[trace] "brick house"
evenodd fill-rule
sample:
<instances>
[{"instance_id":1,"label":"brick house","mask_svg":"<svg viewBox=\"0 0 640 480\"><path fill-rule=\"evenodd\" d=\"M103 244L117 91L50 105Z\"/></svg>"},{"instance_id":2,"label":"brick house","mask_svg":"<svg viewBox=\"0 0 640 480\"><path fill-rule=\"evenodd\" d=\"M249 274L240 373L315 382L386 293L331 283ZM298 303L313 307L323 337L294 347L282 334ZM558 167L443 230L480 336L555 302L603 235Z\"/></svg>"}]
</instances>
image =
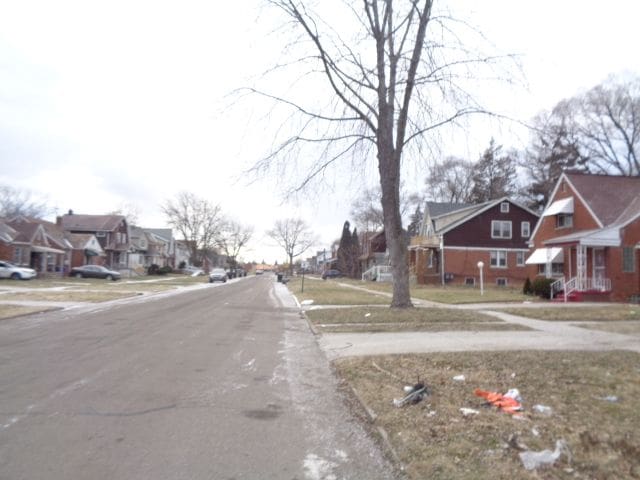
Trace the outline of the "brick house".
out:
<instances>
[{"instance_id":1,"label":"brick house","mask_svg":"<svg viewBox=\"0 0 640 480\"><path fill-rule=\"evenodd\" d=\"M640 293L640 268L637 251L640 246L640 178L576 173L563 173L556 184L545 209L531 236L530 245L535 249L527 261L532 276L543 276L558 279L553 288L554 292L564 292L572 299L597 299L619 301L627 301Z\"/></svg>"},{"instance_id":2,"label":"brick house","mask_svg":"<svg viewBox=\"0 0 640 480\"><path fill-rule=\"evenodd\" d=\"M104 265L115 270L128 268L128 255L130 247L130 242L129 227L126 218L120 215L92 215L74 214L72 210L69 213L57 218L57 224L68 234L91 234L95 236L104 252Z\"/></svg>"},{"instance_id":3,"label":"brick house","mask_svg":"<svg viewBox=\"0 0 640 480\"><path fill-rule=\"evenodd\" d=\"M30 267L41 273L48 273L63 272L65 267L68 263L71 246L64 237L64 232L56 224L43 220L22 216L18 216L13 218L2 220L0 230L0 258L20 266Z\"/></svg>"},{"instance_id":4,"label":"brick house","mask_svg":"<svg viewBox=\"0 0 640 480\"><path fill-rule=\"evenodd\" d=\"M529 249L528 244L531 231L539 218L536 213L509 198L506 197L476 205L427 202L419 235L411 239L409 250L409 261L411 274L418 284L459 284L472 286L479 283L480 270L477 262L483 262L483 280L486 285L513 286L520 287L525 282L528 272L525 261Z\"/></svg>"}]
</instances>

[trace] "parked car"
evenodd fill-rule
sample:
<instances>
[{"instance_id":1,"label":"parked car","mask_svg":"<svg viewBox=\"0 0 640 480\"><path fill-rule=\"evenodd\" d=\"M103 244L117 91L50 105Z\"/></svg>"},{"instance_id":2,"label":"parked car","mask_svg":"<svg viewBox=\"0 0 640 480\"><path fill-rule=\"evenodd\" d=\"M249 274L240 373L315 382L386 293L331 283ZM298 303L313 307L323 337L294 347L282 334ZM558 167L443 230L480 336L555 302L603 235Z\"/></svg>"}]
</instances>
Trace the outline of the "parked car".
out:
<instances>
[{"instance_id":1,"label":"parked car","mask_svg":"<svg viewBox=\"0 0 640 480\"><path fill-rule=\"evenodd\" d=\"M211 271L209 275L209 283L212 283L216 281L220 281L224 283L227 281L227 274L225 270L221 268L216 268L212 270Z\"/></svg>"},{"instance_id":2,"label":"parked car","mask_svg":"<svg viewBox=\"0 0 640 480\"><path fill-rule=\"evenodd\" d=\"M82 265L84 266L76 267L72 268L70 272L70 276L78 278L97 278L115 281L121 279L121 274L116 271L108 269L105 267L97 265Z\"/></svg>"},{"instance_id":3,"label":"parked car","mask_svg":"<svg viewBox=\"0 0 640 480\"><path fill-rule=\"evenodd\" d=\"M322 279L325 280L328 278L334 278L343 277L342 273L338 270L334 269L329 269L331 270L326 270L322 275Z\"/></svg>"},{"instance_id":4,"label":"parked car","mask_svg":"<svg viewBox=\"0 0 640 480\"><path fill-rule=\"evenodd\" d=\"M27 280L36 277L37 273L34 269L22 267L17 266L5 261L0 261L0 278L8 278L16 280Z\"/></svg>"},{"instance_id":5,"label":"parked car","mask_svg":"<svg viewBox=\"0 0 640 480\"><path fill-rule=\"evenodd\" d=\"M184 273L191 276L198 276L203 275L205 274L204 270L198 267L192 266L188 266L183 269L183 273Z\"/></svg>"}]
</instances>

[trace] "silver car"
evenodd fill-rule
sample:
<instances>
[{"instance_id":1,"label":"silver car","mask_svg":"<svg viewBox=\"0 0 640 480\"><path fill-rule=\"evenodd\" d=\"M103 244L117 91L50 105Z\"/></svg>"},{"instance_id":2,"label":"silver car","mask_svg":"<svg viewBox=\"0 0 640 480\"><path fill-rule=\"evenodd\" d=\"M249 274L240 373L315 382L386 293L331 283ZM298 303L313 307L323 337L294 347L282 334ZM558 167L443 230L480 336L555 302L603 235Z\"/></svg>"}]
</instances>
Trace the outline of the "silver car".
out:
<instances>
[{"instance_id":1,"label":"silver car","mask_svg":"<svg viewBox=\"0 0 640 480\"><path fill-rule=\"evenodd\" d=\"M17 266L5 261L0 261L0 278L8 278L16 280L26 280L31 279L36 277L37 273L34 269L22 267Z\"/></svg>"},{"instance_id":2,"label":"silver car","mask_svg":"<svg viewBox=\"0 0 640 480\"><path fill-rule=\"evenodd\" d=\"M221 268L215 268L210 272L209 277L209 283L212 283L216 281L226 282L228 277L225 270Z\"/></svg>"}]
</instances>

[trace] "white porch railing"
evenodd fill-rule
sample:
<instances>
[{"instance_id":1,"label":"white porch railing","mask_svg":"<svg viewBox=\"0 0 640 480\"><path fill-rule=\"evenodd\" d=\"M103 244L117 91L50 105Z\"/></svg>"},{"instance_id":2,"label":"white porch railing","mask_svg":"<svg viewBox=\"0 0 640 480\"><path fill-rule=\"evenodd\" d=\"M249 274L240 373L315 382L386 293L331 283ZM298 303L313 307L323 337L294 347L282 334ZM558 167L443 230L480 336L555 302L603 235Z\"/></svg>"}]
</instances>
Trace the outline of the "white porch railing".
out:
<instances>
[{"instance_id":1,"label":"white porch railing","mask_svg":"<svg viewBox=\"0 0 640 480\"><path fill-rule=\"evenodd\" d=\"M392 281L392 273L391 266L383 265L379 265L373 267L366 271L362 275L362 281Z\"/></svg>"},{"instance_id":2,"label":"white porch railing","mask_svg":"<svg viewBox=\"0 0 640 480\"><path fill-rule=\"evenodd\" d=\"M565 277L562 277L550 285L550 298L553 299L556 293L563 292L565 303L567 300L567 296L575 291L581 292L594 291L606 292L611 291L611 279L607 278L588 278L579 280L577 276L565 281Z\"/></svg>"}]
</instances>

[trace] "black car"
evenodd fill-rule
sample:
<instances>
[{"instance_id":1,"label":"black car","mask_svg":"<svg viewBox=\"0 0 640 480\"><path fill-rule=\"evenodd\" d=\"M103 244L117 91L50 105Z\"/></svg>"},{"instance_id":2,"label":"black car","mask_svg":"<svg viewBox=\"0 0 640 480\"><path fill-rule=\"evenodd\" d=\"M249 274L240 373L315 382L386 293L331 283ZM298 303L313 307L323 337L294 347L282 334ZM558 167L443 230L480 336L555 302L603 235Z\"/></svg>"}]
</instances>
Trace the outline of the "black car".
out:
<instances>
[{"instance_id":1,"label":"black car","mask_svg":"<svg viewBox=\"0 0 640 480\"><path fill-rule=\"evenodd\" d=\"M85 266L76 267L72 268L70 272L70 276L78 278L97 278L115 281L121 279L121 274L116 271L110 270L102 266L96 265L83 265Z\"/></svg>"},{"instance_id":2,"label":"black car","mask_svg":"<svg viewBox=\"0 0 640 480\"><path fill-rule=\"evenodd\" d=\"M326 271L322 273L322 279L325 280L328 278L334 278L343 277L342 273L339 270L331 269Z\"/></svg>"}]
</instances>

